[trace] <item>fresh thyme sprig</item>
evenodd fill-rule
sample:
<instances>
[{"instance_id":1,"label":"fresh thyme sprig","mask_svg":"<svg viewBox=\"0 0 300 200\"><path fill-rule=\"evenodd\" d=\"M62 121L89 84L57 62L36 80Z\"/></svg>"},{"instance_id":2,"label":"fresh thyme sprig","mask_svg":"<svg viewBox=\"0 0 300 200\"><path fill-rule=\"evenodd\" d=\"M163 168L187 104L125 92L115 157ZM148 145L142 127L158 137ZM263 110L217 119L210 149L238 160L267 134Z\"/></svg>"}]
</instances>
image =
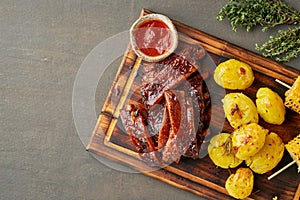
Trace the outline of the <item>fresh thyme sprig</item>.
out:
<instances>
[{"instance_id":1,"label":"fresh thyme sprig","mask_svg":"<svg viewBox=\"0 0 300 200\"><path fill-rule=\"evenodd\" d=\"M280 0L229 0L229 2L221 9L217 15L217 20L221 21L226 17L230 22L233 30L236 31L238 27L245 27L248 32L255 26L260 26L265 27L261 30L265 31L269 28L282 24L289 24L296 25L300 24L300 12L290 7L285 3Z\"/></svg>"},{"instance_id":2,"label":"fresh thyme sprig","mask_svg":"<svg viewBox=\"0 0 300 200\"><path fill-rule=\"evenodd\" d=\"M268 41L261 45L256 44L256 49L260 51L263 51L263 55L266 57L275 58L276 61L282 62L286 62L293 58L297 57L297 54L300 53L300 27L297 27L293 29L289 29L285 31L281 30L278 31L280 35L276 36L270 36L270 37Z\"/></svg>"},{"instance_id":3,"label":"fresh thyme sprig","mask_svg":"<svg viewBox=\"0 0 300 200\"><path fill-rule=\"evenodd\" d=\"M277 61L282 62L288 62L292 58L296 58L300 50L300 29L300 12L293 8L288 6L287 4L280 0L229 0L227 4L221 9L217 15L217 20L221 21L226 17L230 22L233 30L236 31L238 27L242 27L249 31L253 28L257 26L262 26L262 31L266 31L269 28L284 24L287 25L292 25L296 26L292 29L289 29L285 31L279 30L279 36L270 36L268 41L261 45L256 44L256 49L263 52L264 56L273 58Z\"/></svg>"}]
</instances>

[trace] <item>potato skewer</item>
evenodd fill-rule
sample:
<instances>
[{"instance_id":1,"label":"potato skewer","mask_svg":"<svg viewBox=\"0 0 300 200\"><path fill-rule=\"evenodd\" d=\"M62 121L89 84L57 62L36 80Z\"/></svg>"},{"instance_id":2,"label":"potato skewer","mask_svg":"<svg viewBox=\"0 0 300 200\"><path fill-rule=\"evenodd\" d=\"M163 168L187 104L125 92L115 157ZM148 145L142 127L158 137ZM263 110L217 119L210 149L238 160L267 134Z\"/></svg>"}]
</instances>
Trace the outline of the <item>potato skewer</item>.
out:
<instances>
[{"instance_id":1,"label":"potato skewer","mask_svg":"<svg viewBox=\"0 0 300 200\"><path fill-rule=\"evenodd\" d=\"M300 114L300 76L298 76L296 80L292 86L290 86L287 84L277 79L275 79L275 81L290 89L285 92L285 106L291 109Z\"/></svg>"},{"instance_id":2,"label":"potato skewer","mask_svg":"<svg viewBox=\"0 0 300 200\"><path fill-rule=\"evenodd\" d=\"M300 134L297 135L299 136L297 136L287 144L285 146L287 150L293 159L294 161L292 162L296 162L298 166L298 172L300 172Z\"/></svg>"},{"instance_id":3,"label":"potato skewer","mask_svg":"<svg viewBox=\"0 0 300 200\"><path fill-rule=\"evenodd\" d=\"M293 161L288 164L281 169L276 172L270 176L269 175L268 180L272 179L273 178L277 175L279 174L286 169L296 163L297 163L298 167L298 172L300 172L300 134L297 136L287 144L285 146L287 150L293 159Z\"/></svg>"},{"instance_id":4,"label":"potato skewer","mask_svg":"<svg viewBox=\"0 0 300 200\"><path fill-rule=\"evenodd\" d=\"M277 79L275 81L289 89L285 94L286 96L285 102L285 106L299 113L300 115L300 103L299 98L300 98L299 94L300 88L300 76L298 76L293 86L289 86L289 85ZM300 172L300 134L297 136L287 144L285 146L287 150L293 159L294 160L270 176L269 175L268 180L270 180L294 164L297 163L298 167L298 172Z\"/></svg>"}]
</instances>

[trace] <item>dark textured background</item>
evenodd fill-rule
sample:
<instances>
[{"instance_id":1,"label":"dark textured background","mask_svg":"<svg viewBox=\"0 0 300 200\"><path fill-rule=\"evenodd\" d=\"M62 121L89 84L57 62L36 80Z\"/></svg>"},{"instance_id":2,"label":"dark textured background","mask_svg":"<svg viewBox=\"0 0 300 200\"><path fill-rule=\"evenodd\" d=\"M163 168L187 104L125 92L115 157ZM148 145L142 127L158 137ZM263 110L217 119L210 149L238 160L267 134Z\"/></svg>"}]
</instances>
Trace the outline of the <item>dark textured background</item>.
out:
<instances>
[{"instance_id":1,"label":"dark textured background","mask_svg":"<svg viewBox=\"0 0 300 200\"><path fill-rule=\"evenodd\" d=\"M166 200L201 199L197 196L181 190L140 174L133 174L116 171L102 164L86 152L77 134L72 115L72 91L76 73L84 59L97 44L109 37L128 29L138 16L143 7L162 13L172 18L245 48L255 52L254 44L266 41L270 34L276 34L277 28L263 34L260 29L256 29L250 33L240 30L233 32L227 21L221 22L216 21L216 15L219 10L227 1L223 0L200 0L186 1L178 0L166 1L154 0L150 1L92 0L25 0L19 1L1 0L0 5L0 110L1 123L0 128L0 199L108 199L153 200L162 199ZM100 109L119 63L116 60L106 72L106 76L102 78L96 94L97 109ZM292 67L300 69L300 58L287 63ZM288 0L289 4L300 10L299 1Z\"/></svg>"}]
</instances>

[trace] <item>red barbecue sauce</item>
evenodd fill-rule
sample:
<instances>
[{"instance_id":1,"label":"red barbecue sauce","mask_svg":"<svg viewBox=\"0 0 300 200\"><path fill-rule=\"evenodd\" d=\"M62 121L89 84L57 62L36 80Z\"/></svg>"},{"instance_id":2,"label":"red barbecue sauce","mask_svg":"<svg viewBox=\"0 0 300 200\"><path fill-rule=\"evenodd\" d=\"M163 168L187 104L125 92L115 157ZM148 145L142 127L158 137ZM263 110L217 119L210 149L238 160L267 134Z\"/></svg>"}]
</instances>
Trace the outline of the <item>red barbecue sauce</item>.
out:
<instances>
[{"instance_id":1,"label":"red barbecue sauce","mask_svg":"<svg viewBox=\"0 0 300 200\"><path fill-rule=\"evenodd\" d=\"M137 27L134 33L134 36L137 46L141 52L148 56L152 56L153 57L162 55L170 49L172 42L172 37L171 32L169 28L163 21L156 19L153 20L145 21Z\"/></svg>"}]
</instances>

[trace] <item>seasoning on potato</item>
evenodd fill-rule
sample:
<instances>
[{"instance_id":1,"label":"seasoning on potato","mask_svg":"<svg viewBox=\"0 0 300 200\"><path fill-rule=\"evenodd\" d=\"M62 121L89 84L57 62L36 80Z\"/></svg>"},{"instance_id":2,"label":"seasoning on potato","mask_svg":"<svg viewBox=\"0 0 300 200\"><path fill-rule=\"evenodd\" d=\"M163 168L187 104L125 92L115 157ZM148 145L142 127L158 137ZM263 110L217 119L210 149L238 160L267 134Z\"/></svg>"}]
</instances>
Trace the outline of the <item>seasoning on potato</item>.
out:
<instances>
[{"instance_id":1,"label":"seasoning on potato","mask_svg":"<svg viewBox=\"0 0 300 200\"><path fill-rule=\"evenodd\" d=\"M279 163L283 156L284 152L284 144L281 139L276 133L272 132L266 136L265 144L264 145L260 151L245 161L247 165L248 166L255 172L259 174L263 174L270 171L271 170Z\"/></svg>"},{"instance_id":2,"label":"seasoning on potato","mask_svg":"<svg viewBox=\"0 0 300 200\"><path fill-rule=\"evenodd\" d=\"M225 183L225 187L228 193L233 197L238 199L242 199L245 198L250 195L253 189L254 181L254 176L252 172L249 168L238 168L235 174L231 174L228 178Z\"/></svg>"},{"instance_id":3,"label":"seasoning on potato","mask_svg":"<svg viewBox=\"0 0 300 200\"><path fill-rule=\"evenodd\" d=\"M235 129L244 124L252 123L258 123L259 117L258 119L258 114L257 109L254 103L250 98L245 95L241 93L229 93L222 99L224 112L226 117L230 124Z\"/></svg>"},{"instance_id":4,"label":"seasoning on potato","mask_svg":"<svg viewBox=\"0 0 300 200\"><path fill-rule=\"evenodd\" d=\"M219 85L227 89L236 89L243 90L247 88L253 84L254 78L253 72L250 66L247 64L243 62L234 59L230 59L226 61L219 64L214 72L214 79L218 85Z\"/></svg>"},{"instance_id":5,"label":"seasoning on potato","mask_svg":"<svg viewBox=\"0 0 300 200\"><path fill-rule=\"evenodd\" d=\"M243 125L232 133L232 143L234 152L237 158L241 159L242 160L247 160L250 156L254 156L264 145L266 136L268 134L268 130L255 123L250 123L252 124Z\"/></svg>"},{"instance_id":6,"label":"seasoning on potato","mask_svg":"<svg viewBox=\"0 0 300 200\"><path fill-rule=\"evenodd\" d=\"M262 88L259 88L256 95L257 99L256 100L257 110L259 114L262 118L265 121L272 124L276 124L279 125L283 123L285 119L285 114L286 112L285 107L283 101L279 95L277 93L266 87Z\"/></svg>"},{"instance_id":7,"label":"seasoning on potato","mask_svg":"<svg viewBox=\"0 0 300 200\"><path fill-rule=\"evenodd\" d=\"M227 133L221 133L219 134L214 136L210 141L210 143L208 147L208 153L210 158L216 166L218 166L225 169L230 168L234 168L238 166L238 165L242 163L242 160L238 159L235 155L232 148L231 134Z\"/></svg>"}]
</instances>

